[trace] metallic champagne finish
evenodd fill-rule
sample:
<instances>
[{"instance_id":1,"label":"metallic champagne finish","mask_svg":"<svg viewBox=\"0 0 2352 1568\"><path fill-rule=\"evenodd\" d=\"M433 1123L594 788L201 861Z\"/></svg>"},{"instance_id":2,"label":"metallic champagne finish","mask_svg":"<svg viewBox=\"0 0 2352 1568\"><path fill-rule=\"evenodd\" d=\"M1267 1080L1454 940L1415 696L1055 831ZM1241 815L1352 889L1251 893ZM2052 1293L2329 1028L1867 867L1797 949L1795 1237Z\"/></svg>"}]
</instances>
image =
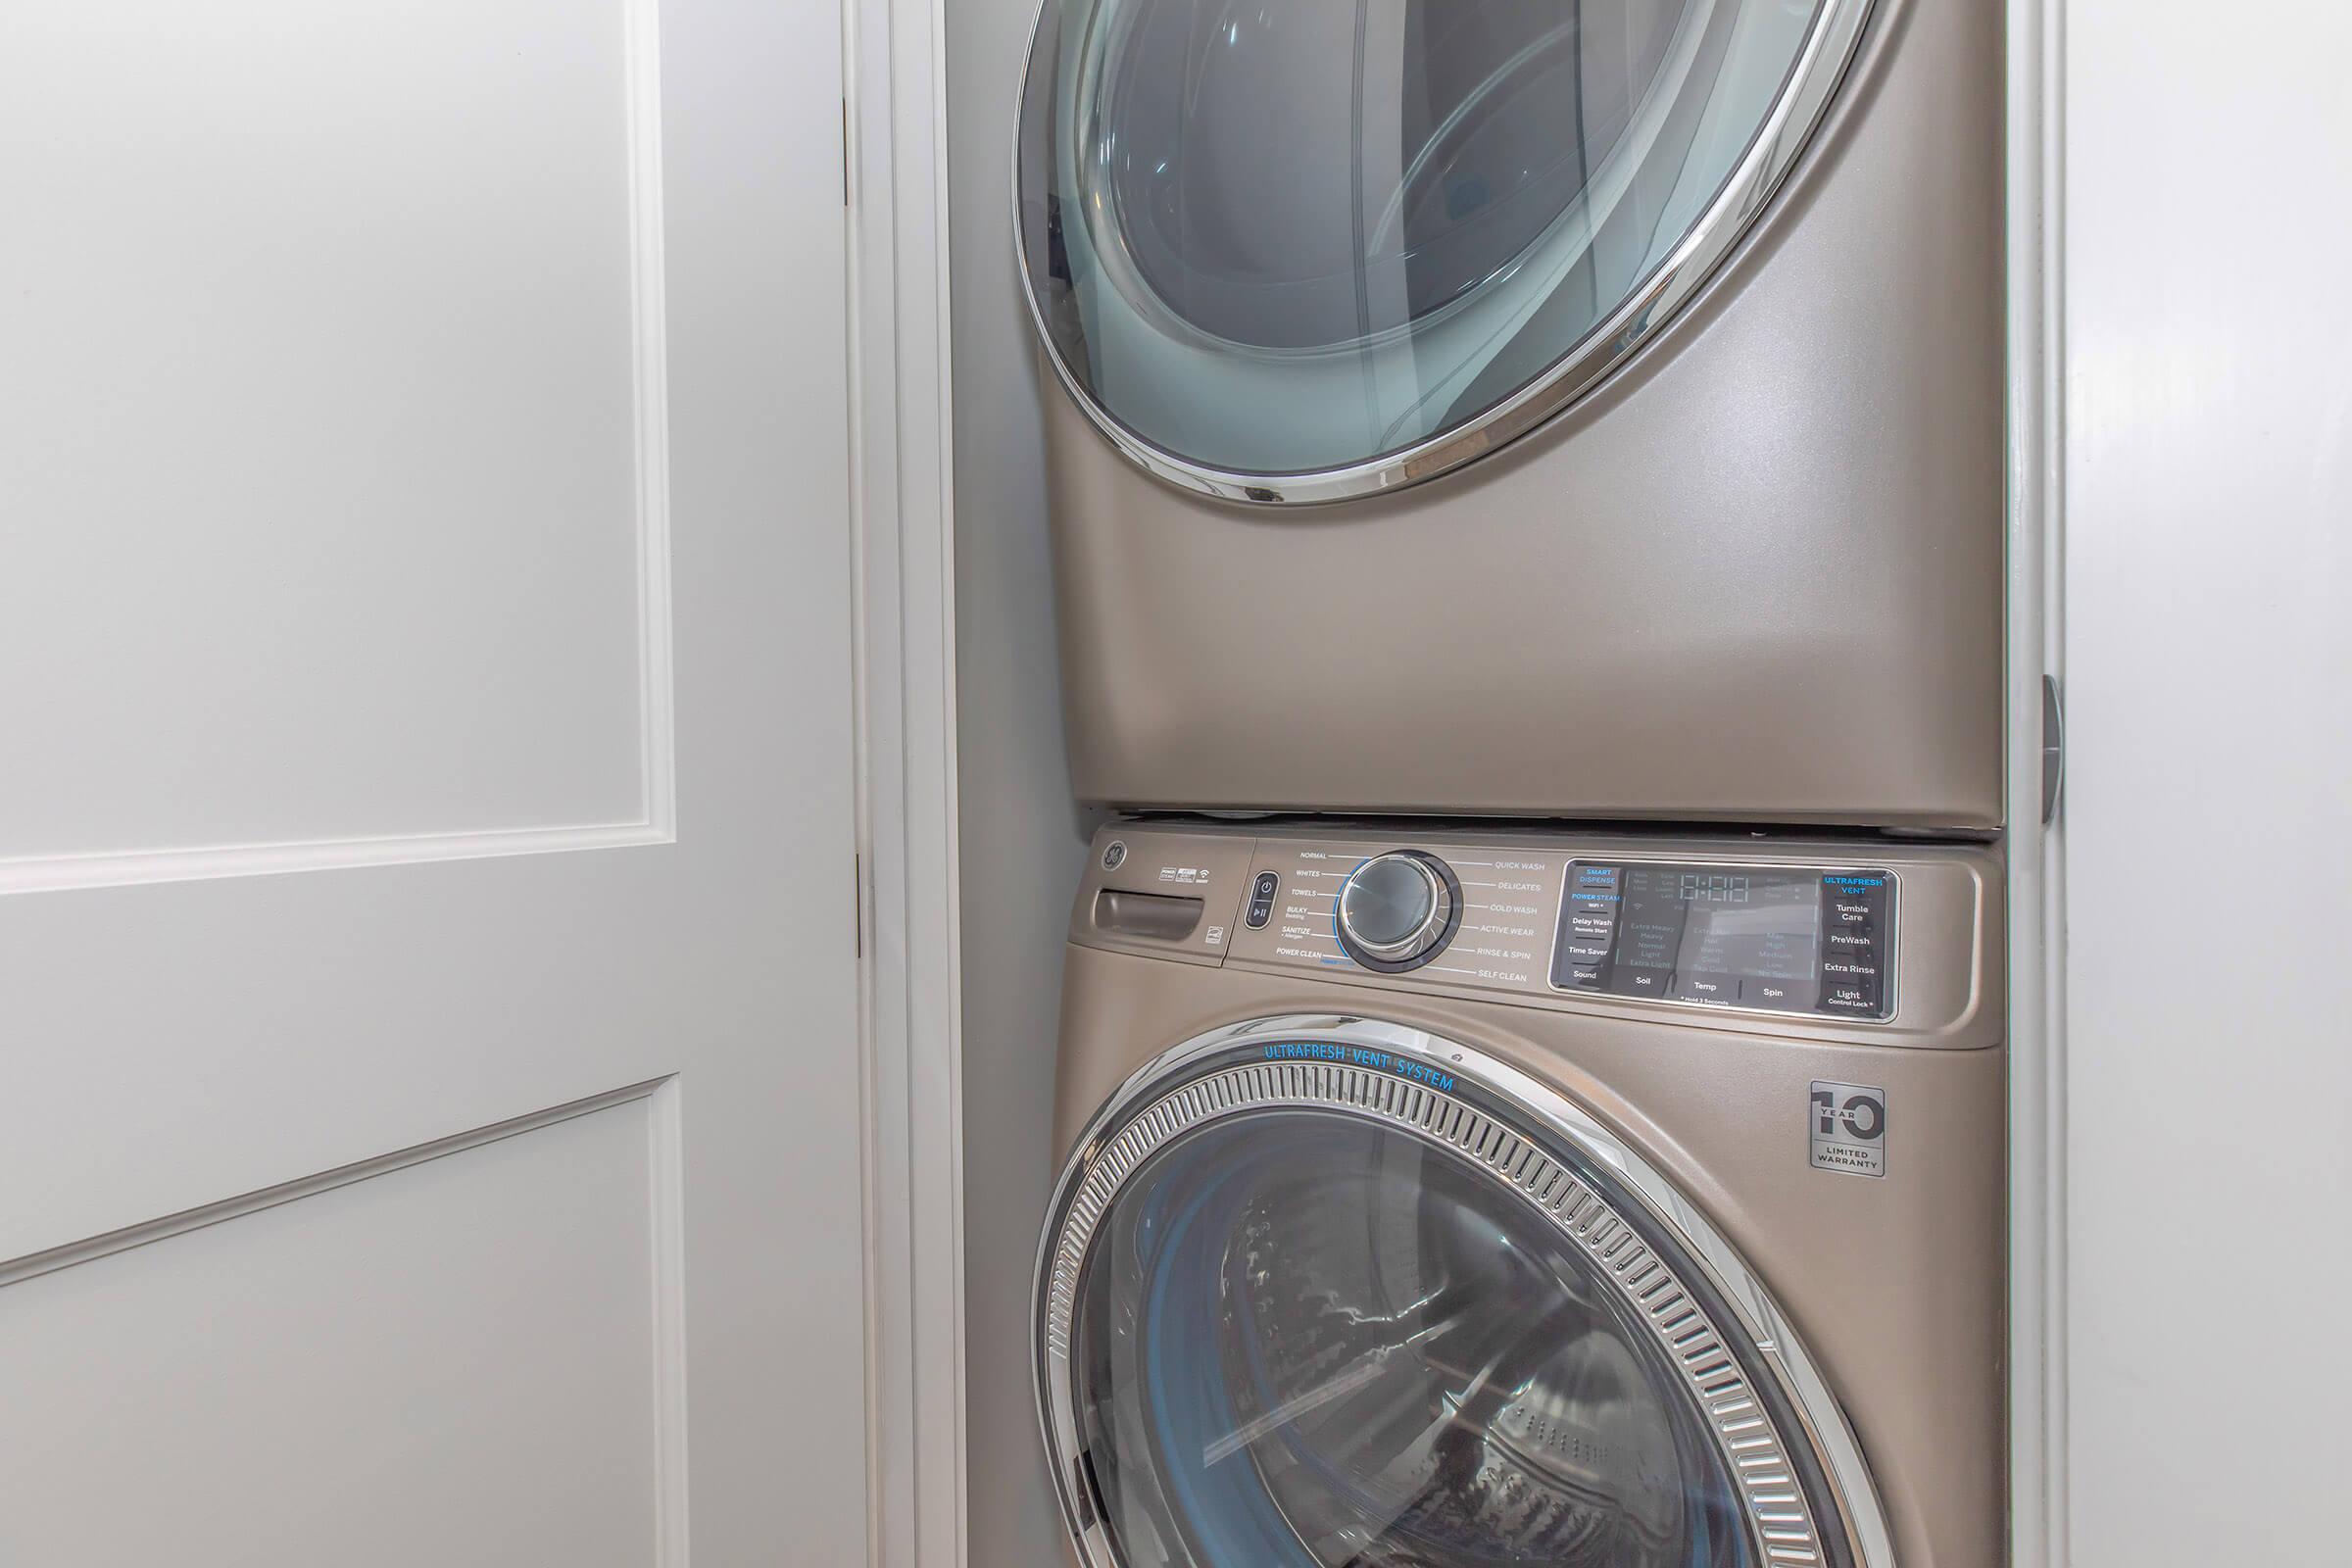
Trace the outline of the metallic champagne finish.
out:
<instances>
[{"instance_id":1,"label":"metallic champagne finish","mask_svg":"<svg viewBox=\"0 0 2352 1568\"><path fill-rule=\"evenodd\" d=\"M1902 1568L1983 1568L2003 1558L2004 1070L1999 1005L2003 937L1998 858L1967 847L1886 845L1871 852L1904 877L1908 893L1901 954L1910 1000L1888 1028L1830 1019L1696 1013L1638 1001L1461 987L1423 971L1392 975L1240 956L1209 958L1194 937L1155 953L1147 940L1096 933L1093 913L1106 877L1098 860L1078 898L1065 968L1055 1131L1062 1152L1130 1076L1177 1044L1230 1024L1289 1014L1351 1015L1423 1030L1507 1063L1572 1102L1660 1173L1754 1271L1811 1359L1858 1442ZM1884 1177L1816 1169L1808 1160L1805 1110L1813 1082L1865 1083L1886 1091L1890 1130ZM1270 835L1243 827L1112 823L1096 842L1126 841L1125 866L1200 865L1246 842L1261 859ZM1624 838L1520 833L1438 835L1431 848L1462 858L1505 845L1557 860L1624 854ZM1834 857L1841 846L1678 837L1649 843L1655 856L1699 861L1746 851L1799 864ZM1248 877L1201 890L1204 927L1237 919ZM1389 848L1380 830L1322 825L1322 839Z\"/></svg>"},{"instance_id":2,"label":"metallic champagne finish","mask_svg":"<svg viewBox=\"0 0 2352 1568\"><path fill-rule=\"evenodd\" d=\"M1045 395L1071 783L1080 799L1124 806L1849 824L1982 832L2002 820L2001 11L1990 4L1888 0L1875 9L1849 78L1805 158L1723 271L1627 368L1552 423L1451 473L1382 496L1306 509L1250 508L1189 493L1150 476L1108 443L1056 385Z\"/></svg>"}]
</instances>

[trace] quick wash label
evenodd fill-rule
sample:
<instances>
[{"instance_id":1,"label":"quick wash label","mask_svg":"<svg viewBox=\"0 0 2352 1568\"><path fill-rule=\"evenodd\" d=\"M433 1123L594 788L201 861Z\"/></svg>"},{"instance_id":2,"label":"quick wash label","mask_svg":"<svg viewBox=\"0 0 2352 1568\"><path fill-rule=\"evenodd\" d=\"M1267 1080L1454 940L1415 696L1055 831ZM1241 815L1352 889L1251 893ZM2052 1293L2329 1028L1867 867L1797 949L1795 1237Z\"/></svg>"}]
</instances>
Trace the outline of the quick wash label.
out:
<instances>
[{"instance_id":1,"label":"quick wash label","mask_svg":"<svg viewBox=\"0 0 2352 1568\"><path fill-rule=\"evenodd\" d=\"M1873 1177L1885 1177L1886 1166L1887 1096L1883 1088L1850 1084L1815 1081L1811 1086L1808 1115L1810 1130L1810 1162L1816 1168Z\"/></svg>"}]
</instances>

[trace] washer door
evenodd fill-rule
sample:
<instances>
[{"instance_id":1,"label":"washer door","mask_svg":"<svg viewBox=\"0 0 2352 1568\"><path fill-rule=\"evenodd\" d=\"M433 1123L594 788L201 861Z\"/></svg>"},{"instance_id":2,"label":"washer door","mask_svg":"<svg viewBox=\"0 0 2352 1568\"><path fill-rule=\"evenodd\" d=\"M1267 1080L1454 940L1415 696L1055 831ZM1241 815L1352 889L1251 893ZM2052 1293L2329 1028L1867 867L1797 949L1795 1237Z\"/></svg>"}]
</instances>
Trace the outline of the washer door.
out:
<instances>
[{"instance_id":1,"label":"washer door","mask_svg":"<svg viewBox=\"0 0 2352 1568\"><path fill-rule=\"evenodd\" d=\"M1592 387L1670 317L1727 252L1798 154L1843 72L1870 0L1358 0L1353 5L1266 5L1221 0L1045 0L1024 85L1017 182L1023 270L1036 321L1069 391L1130 455L1176 483L1243 500L1333 500L1422 479L1509 440Z\"/></svg>"},{"instance_id":2,"label":"washer door","mask_svg":"<svg viewBox=\"0 0 2352 1568\"><path fill-rule=\"evenodd\" d=\"M1275 1019L1216 1032L1167 1055L1106 1105L1060 1183L1041 1250L1038 1318L1041 1411L1069 1526L1092 1568L1760 1568L1773 1563L1882 1568L1886 1531L1849 1433L1765 1296L1714 1234L1633 1154L1564 1100L1497 1061L1411 1030L1348 1019Z\"/></svg>"}]
</instances>

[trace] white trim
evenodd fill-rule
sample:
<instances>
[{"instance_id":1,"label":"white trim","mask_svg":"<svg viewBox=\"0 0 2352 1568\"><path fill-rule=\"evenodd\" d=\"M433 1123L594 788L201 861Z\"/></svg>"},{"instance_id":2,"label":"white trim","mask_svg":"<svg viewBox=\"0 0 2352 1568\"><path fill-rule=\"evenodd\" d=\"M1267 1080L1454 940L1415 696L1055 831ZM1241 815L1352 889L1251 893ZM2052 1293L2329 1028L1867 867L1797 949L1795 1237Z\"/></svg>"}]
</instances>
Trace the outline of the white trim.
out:
<instances>
[{"instance_id":1,"label":"white trim","mask_svg":"<svg viewBox=\"0 0 2352 1568\"><path fill-rule=\"evenodd\" d=\"M689 1568L690 1533L687 1314L688 1294L685 1244L684 1138L681 1082L674 1077L663 1080L648 1100L649 1169L656 1378L654 1407L656 1526L655 1568Z\"/></svg>"},{"instance_id":2,"label":"white trim","mask_svg":"<svg viewBox=\"0 0 2352 1568\"><path fill-rule=\"evenodd\" d=\"M2009 865L2010 1389L2010 1560L2015 1568L2068 1568L2065 1188L2063 818L2046 830L2040 820L2041 676L2060 676L2063 416L2063 51L2065 0L2010 0L2008 14L2009 769L2007 803Z\"/></svg>"},{"instance_id":3,"label":"white trim","mask_svg":"<svg viewBox=\"0 0 2352 1568\"><path fill-rule=\"evenodd\" d=\"M631 242L633 413L637 494L642 800L645 823L664 840L674 837L675 757L671 563L669 431L667 393L666 288L659 0L626 0L624 53Z\"/></svg>"},{"instance_id":4,"label":"white trim","mask_svg":"<svg viewBox=\"0 0 2352 1568\"><path fill-rule=\"evenodd\" d=\"M845 22L851 220L850 310L854 508L858 521L859 784L865 1018L869 1562L880 1568L963 1568L965 1547L964 1380L953 534L944 17L941 0L847 0Z\"/></svg>"},{"instance_id":5,"label":"white trim","mask_svg":"<svg viewBox=\"0 0 2352 1568\"><path fill-rule=\"evenodd\" d=\"M665 844L675 839L667 824L624 823L205 847L32 858L0 861L0 896L16 894L315 871Z\"/></svg>"}]
</instances>

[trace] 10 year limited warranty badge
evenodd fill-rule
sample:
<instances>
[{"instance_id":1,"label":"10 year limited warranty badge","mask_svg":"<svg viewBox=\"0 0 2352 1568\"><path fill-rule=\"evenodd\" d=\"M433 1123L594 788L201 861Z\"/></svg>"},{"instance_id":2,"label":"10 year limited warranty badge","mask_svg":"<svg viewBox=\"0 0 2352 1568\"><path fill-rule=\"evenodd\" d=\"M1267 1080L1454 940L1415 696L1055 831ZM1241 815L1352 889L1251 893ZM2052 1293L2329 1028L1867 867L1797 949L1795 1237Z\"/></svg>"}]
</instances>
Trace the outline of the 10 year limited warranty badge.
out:
<instances>
[{"instance_id":1,"label":"10 year limited warranty badge","mask_svg":"<svg viewBox=\"0 0 2352 1568\"><path fill-rule=\"evenodd\" d=\"M1816 1168L1873 1177L1884 1177L1886 1166L1887 1093L1882 1088L1842 1083L1813 1081L1809 1103L1810 1162Z\"/></svg>"}]
</instances>

